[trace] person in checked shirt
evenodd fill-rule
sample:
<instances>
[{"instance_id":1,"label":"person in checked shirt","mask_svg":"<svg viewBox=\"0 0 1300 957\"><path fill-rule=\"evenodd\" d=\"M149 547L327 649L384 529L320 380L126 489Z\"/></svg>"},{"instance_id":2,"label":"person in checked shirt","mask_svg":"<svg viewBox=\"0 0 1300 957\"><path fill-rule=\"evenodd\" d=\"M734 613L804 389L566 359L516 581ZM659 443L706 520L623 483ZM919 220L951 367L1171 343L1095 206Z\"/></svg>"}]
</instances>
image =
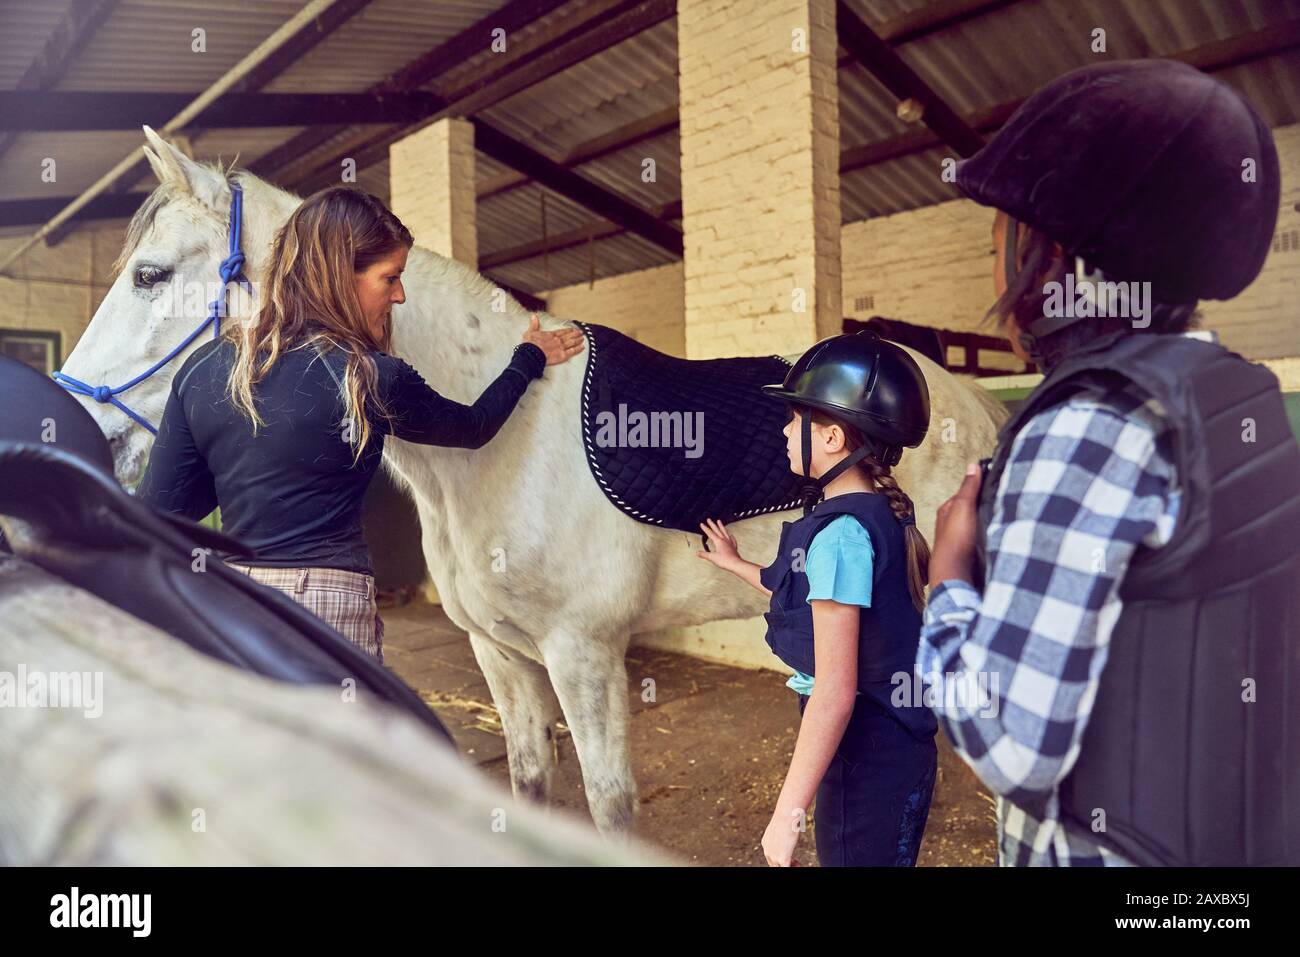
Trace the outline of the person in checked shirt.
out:
<instances>
[{"instance_id":1,"label":"person in checked shirt","mask_svg":"<svg viewBox=\"0 0 1300 957\"><path fill-rule=\"evenodd\" d=\"M1148 60L1102 64L1065 74L1030 98L981 152L957 164L957 185L969 198L997 209L994 225L996 315L1017 356L1038 363L1046 377L1013 414L984 470L972 463L958 492L939 509L917 665L935 715L959 754L997 797L999 861L1007 866L1296 864L1300 859L1300 771L1285 740L1300 716L1297 638L1283 623L1300 620L1300 455L1273 373L1189 330L1199 298L1231 299L1255 279L1269 248L1279 206L1278 168L1271 132L1236 91L1181 63ZM1256 175L1241 176L1245 157Z\"/></svg>"}]
</instances>

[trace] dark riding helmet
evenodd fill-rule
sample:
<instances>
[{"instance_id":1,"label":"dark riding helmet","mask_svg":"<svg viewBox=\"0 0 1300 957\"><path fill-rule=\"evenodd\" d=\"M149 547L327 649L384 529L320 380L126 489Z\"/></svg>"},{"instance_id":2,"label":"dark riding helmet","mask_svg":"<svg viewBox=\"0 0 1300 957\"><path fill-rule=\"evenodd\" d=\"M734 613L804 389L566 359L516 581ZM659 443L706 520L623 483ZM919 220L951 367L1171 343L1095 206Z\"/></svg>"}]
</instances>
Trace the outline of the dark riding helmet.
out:
<instances>
[{"instance_id":1,"label":"dark riding helmet","mask_svg":"<svg viewBox=\"0 0 1300 957\"><path fill-rule=\"evenodd\" d=\"M830 480L869 454L889 468L898 463L904 447L918 447L927 433L930 415L928 387L920 367L904 349L868 330L826 338L805 352L790 370L783 383L763 386L761 392L799 406L819 409L859 429L868 444L856 450L817 480L810 477L810 417L803 417L803 473L810 498L805 499L807 511Z\"/></svg>"},{"instance_id":2,"label":"dark riding helmet","mask_svg":"<svg viewBox=\"0 0 1300 957\"><path fill-rule=\"evenodd\" d=\"M1100 269L1109 281L1150 281L1154 299L1173 305L1204 299L1229 299L1241 292L1258 274L1268 253L1276 222L1280 192L1279 164L1271 130L1243 97L1227 85L1186 64L1172 60L1152 59L1103 63L1067 72L1035 93L1013 115L992 140L975 155L956 164L956 184L967 197L1010 215L1008 237L1015 237L1015 220L1023 221L1062 245L1068 256L1082 259L1087 271ZM1038 318L1028 332L1042 336L1075 320Z\"/></svg>"}]
</instances>

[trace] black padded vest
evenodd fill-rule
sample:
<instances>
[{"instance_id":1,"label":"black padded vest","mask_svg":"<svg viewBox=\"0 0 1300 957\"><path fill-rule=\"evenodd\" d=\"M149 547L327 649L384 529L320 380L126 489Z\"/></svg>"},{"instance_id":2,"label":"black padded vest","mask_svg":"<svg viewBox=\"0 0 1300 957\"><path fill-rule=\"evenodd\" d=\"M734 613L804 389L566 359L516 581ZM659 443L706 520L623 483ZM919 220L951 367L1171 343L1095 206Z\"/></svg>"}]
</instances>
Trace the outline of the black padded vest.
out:
<instances>
[{"instance_id":1,"label":"black padded vest","mask_svg":"<svg viewBox=\"0 0 1300 957\"><path fill-rule=\"evenodd\" d=\"M1032 416L1084 388L1107 388L1130 381L1162 404L1174 432L1177 478L1182 495L1172 540L1162 548L1139 547L1118 587L1123 604L1077 763L1060 787L1062 816L1112 850L1143 865L1300 865L1300 453L1273 373L1216 344L1180 335L1133 335L1100 339L1054 368L1005 425L980 488L977 587L982 588L987 532L996 493L1015 434ZM1255 441L1245 440L1252 419Z\"/></svg>"}]
</instances>

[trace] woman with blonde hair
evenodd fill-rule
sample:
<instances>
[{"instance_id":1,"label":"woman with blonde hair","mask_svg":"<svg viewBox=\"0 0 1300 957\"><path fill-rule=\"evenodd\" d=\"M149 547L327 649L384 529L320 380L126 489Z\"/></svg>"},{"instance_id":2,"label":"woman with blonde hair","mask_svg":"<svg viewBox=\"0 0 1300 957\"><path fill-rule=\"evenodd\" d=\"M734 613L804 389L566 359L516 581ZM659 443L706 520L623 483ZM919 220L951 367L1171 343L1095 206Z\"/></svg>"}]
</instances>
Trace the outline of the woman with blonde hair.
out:
<instances>
[{"instance_id":1,"label":"woman with blonde hair","mask_svg":"<svg viewBox=\"0 0 1300 957\"><path fill-rule=\"evenodd\" d=\"M451 401L429 387L413 367L391 354L391 308L406 301L401 277L414 238L381 200L357 188L333 187L307 197L276 235L262 304L251 322L196 350L177 373L137 496L153 506L198 520L220 506L223 531L248 545L255 554L231 565L305 605L359 647L382 660L383 625L377 609L370 553L362 533L362 497L378 468L385 435L424 444L478 449L498 433L533 378L582 350L582 334L577 328L543 332L535 316L504 370L471 406Z\"/></svg>"}]
</instances>

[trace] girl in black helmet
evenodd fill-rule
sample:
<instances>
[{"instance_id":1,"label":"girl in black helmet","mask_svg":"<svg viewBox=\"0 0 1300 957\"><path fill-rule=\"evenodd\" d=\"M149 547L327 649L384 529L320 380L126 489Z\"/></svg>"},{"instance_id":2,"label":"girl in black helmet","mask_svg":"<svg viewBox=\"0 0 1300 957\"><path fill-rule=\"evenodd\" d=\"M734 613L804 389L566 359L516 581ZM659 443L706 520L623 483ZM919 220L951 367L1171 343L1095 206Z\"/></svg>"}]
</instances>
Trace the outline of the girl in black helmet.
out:
<instances>
[{"instance_id":1,"label":"girl in black helmet","mask_svg":"<svg viewBox=\"0 0 1300 957\"><path fill-rule=\"evenodd\" d=\"M1232 299L1256 277L1268 252L1279 210L1278 159L1269 128L1237 91L1183 63L1145 60L1104 63L1067 73L1032 95L982 151L957 165L957 186L972 200L995 208L997 315L1016 350L1040 363L1046 376L1006 423L985 476L972 467L959 492L939 509L918 668L928 686L979 674L980 682L1001 689L997 708L939 693L931 697L954 747L998 798L999 857L1006 866L1300 864L1300 771L1294 732L1300 713L1295 624L1300 617L1300 454L1273 373L1212 341L1187 335L1199 299Z\"/></svg>"},{"instance_id":2,"label":"girl in black helmet","mask_svg":"<svg viewBox=\"0 0 1300 957\"><path fill-rule=\"evenodd\" d=\"M718 520L701 525L712 549L698 554L771 596L767 640L775 653L796 672L788 684L798 693L802 727L787 776L762 844L769 865L790 866L809 806L816 795L815 837L819 863L824 866L914 866L931 801L936 768L935 719L921 704L892 694L900 684L910 689L921 618L929 548L915 524L912 504L890 473L905 448L920 445L929 424L929 396L921 371L905 351L869 332L826 338L803 355L781 385L764 386L763 392L790 403L791 418L785 429L791 468L805 478L805 517L784 524L776 558L766 569L740 558L734 538Z\"/></svg>"}]
</instances>

